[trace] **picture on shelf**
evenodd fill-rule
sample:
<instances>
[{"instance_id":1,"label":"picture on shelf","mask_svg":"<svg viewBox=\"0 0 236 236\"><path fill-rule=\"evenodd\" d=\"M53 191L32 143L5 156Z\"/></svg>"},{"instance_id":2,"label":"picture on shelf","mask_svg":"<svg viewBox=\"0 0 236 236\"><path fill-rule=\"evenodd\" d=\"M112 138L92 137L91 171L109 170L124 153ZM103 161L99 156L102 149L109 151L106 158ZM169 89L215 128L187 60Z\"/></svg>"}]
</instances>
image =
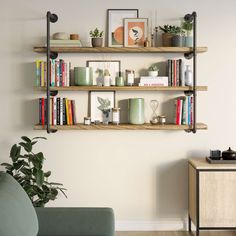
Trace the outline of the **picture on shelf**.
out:
<instances>
[{"instance_id":1,"label":"picture on shelf","mask_svg":"<svg viewBox=\"0 0 236 236\"><path fill-rule=\"evenodd\" d=\"M115 91L91 91L90 94L90 112L91 122L98 121L102 122L103 120L103 111L114 108L115 104ZM112 121L111 113L110 112L109 121Z\"/></svg>"},{"instance_id":2,"label":"picture on shelf","mask_svg":"<svg viewBox=\"0 0 236 236\"><path fill-rule=\"evenodd\" d=\"M148 19L146 18L137 18L139 19L131 18L128 18L124 19L124 43L125 47L143 47L145 39L148 37Z\"/></svg>"},{"instance_id":3,"label":"picture on shelf","mask_svg":"<svg viewBox=\"0 0 236 236\"><path fill-rule=\"evenodd\" d=\"M123 47L124 45L124 21L123 23L124 18L137 18L139 17L139 13L138 9L108 9L107 12L107 21L108 31L107 29L108 35L108 46L111 47Z\"/></svg>"},{"instance_id":4,"label":"picture on shelf","mask_svg":"<svg viewBox=\"0 0 236 236\"><path fill-rule=\"evenodd\" d=\"M115 80L115 79L119 74L120 69L121 71L121 61L117 60L91 60L87 61L87 67L91 67L93 70L93 85L103 85L103 81L104 73L108 71L110 75L111 79L111 80Z\"/></svg>"}]
</instances>

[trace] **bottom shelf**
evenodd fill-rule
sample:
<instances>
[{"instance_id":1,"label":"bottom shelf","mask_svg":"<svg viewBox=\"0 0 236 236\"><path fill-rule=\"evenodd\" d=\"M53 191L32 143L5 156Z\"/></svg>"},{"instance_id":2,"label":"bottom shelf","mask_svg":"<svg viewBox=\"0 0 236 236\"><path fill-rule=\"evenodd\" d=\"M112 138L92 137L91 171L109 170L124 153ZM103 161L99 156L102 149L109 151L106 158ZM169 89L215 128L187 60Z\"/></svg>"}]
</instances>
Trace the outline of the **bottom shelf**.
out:
<instances>
[{"instance_id":1,"label":"bottom shelf","mask_svg":"<svg viewBox=\"0 0 236 236\"><path fill-rule=\"evenodd\" d=\"M166 125L153 125L148 123L141 125L124 124L116 125L111 124L107 125L99 124L97 125L93 124L89 125L79 124L81 123L74 125L67 125L59 126L61 125L55 126L49 126L53 129L62 130L187 130L192 128L192 126L186 125L164 124ZM207 129L207 125L202 123L197 123L196 126L197 130L205 130ZM45 130L46 126L39 125L35 125L34 128L36 130Z\"/></svg>"}]
</instances>

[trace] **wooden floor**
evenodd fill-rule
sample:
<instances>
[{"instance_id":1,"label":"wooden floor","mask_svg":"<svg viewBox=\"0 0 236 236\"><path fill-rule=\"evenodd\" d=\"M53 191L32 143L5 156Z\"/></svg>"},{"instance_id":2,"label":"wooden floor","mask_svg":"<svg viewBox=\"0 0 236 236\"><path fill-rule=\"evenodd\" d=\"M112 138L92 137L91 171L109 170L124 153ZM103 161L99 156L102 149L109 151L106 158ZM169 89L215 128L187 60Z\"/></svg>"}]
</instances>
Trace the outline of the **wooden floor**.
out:
<instances>
[{"instance_id":1,"label":"wooden floor","mask_svg":"<svg viewBox=\"0 0 236 236\"><path fill-rule=\"evenodd\" d=\"M195 236L195 232L190 233L185 231L171 231L149 232L132 232L118 231L117 233L116 231L116 236ZM236 236L236 231L201 231L200 234L200 236Z\"/></svg>"}]
</instances>

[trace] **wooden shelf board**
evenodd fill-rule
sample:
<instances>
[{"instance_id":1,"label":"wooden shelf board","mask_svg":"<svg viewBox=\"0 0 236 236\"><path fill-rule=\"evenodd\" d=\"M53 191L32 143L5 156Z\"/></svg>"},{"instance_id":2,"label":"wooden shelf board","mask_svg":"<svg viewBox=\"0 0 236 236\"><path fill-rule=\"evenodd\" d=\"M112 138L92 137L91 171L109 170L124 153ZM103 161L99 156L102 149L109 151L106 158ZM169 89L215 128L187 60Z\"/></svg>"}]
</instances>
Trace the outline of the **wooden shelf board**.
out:
<instances>
[{"instance_id":1,"label":"wooden shelf board","mask_svg":"<svg viewBox=\"0 0 236 236\"><path fill-rule=\"evenodd\" d=\"M192 87L187 86L177 87L157 86L124 86L120 87L114 86L104 87L106 86L70 86L68 87L50 87L50 90L53 91L191 91L192 89ZM209 87L205 86L197 86L196 89L198 91L207 91ZM37 87L36 89L38 90L45 91L46 89L46 87Z\"/></svg>"},{"instance_id":2,"label":"wooden shelf board","mask_svg":"<svg viewBox=\"0 0 236 236\"><path fill-rule=\"evenodd\" d=\"M187 53L192 51L192 47L95 47L97 48L91 47L51 47L51 51L53 52L64 53ZM41 53L45 53L46 51L46 47L44 46L36 46L33 48L34 52ZM200 53L206 52L209 49L206 47L197 47L197 52Z\"/></svg>"},{"instance_id":3,"label":"wooden shelf board","mask_svg":"<svg viewBox=\"0 0 236 236\"><path fill-rule=\"evenodd\" d=\"M172 124L158 125L154 125L147 123L148 124L138 125L125 124L115 125L112 124L106 125L101 124L97 125L92 124L90 125L79 124L73 125L53 126L50 126L51 128L59 130L187 130L192 127L188 125L178 125ZM205 130L207 129L207 125L202 123L197 123L197 126L196 126L198 130ZM45 130L46 126L39 125L35 125L34 128L36 130Z\"/></svg>"}]
</instances>

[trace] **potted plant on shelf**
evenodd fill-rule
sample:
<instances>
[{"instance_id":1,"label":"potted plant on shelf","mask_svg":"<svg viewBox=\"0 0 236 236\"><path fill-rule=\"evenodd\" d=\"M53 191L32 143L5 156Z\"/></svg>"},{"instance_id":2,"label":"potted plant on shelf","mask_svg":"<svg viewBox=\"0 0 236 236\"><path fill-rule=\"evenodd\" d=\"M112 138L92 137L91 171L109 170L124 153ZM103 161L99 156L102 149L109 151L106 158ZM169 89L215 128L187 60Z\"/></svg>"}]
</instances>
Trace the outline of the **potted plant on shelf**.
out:
<instances>
[{"instance_id":1,"label":"potted plant on shelf","mask_svg":"<svg viewBox=\"0 0 236 236\"><path fill-rule=\"evenodd\" d=\"M100 105L97 107L101 112L102 110L103 118L103 124L108 125L110 120L111 108L110 109L111 103L111 101L107 98L105 99L101 97L98 97L97 99Z\"/></svg>"},{"instance_id":2,"label":"potted plant on shelf","mask_svg":"<svg viewBox=\"0 0 236 236\"><path fill-rule=\"evenodd\" d=\"M170 47L172 44L173 30L175 26L169 25L165 25L162 27L163 26L159 26L159 29L163 32L162 35L162 45L165 47Z\"/></svg>"},{"instance_id":3,"label":"potted plant on shelf","mask_svg":"<svg viewBox=\"0 0 236 236\"><path fill-rule=\"evenodd\" d=\"M44 207L46 203L52 200L55 200L58 194L58 191L61 191L65 197L67 197L64 191L66 189L62 187L62 184L53 182L49 182L49 178L51 174L51 170L46 172L41 168L43 168L44 156L42 152L37 153L33 152L33 146L37 143L39 139L47 139L43 137L36 137L32 139L25 136L21 137L23 141L13 145L10 152L11 164L7 163L0 164L5 167L7 173L11 175L19 182L26 192L35 207Z\"/></svg>"},{"instance_id":4,"label":"potted plant on shelf","mask_svg":"<svg viewBox=\"0 0 236 236\"><path fill-rule=\"evenodd\" d=\"M185 32L181 27L177 26L178 27L174 27L172 30L173 35L172 40L172 46L176 47L180 47L184 46L184 38Z\"/></svg>"},{"instance_id":5,"label":"potted plant on shelf","mask_svg":"<svg viewBox=\"0 0 236 236\"><path fill-rule=\"evenodd\" d=\"M185 46L188 47L192 47L193 45L192 28L193 30L193 22L192 22L185 20L184 21L182 24L182 29L186 32L185 41Z\"/></svg>"},{"instance_id":6,"label":"potted plant on shelf","mask_svg":"<svg viewBox=\"0 0 236 236\"><path fill-rule=\"evenodd\" d=\"M153 65L149 67L148 71L148 75L152 77L157 77L158 75L158 71L159 71L156 65Z\"/></svg>"},{"instance_id":7,"label":"potted plant on shelf","mask_svg":"<svg viewBox=\"0 0 236 236\"><path fill-rule=\"evenodd\" d=\"M102 47L103 43L103 31L99 31L98 27L97 29L96 27L95 30L91 30L90 32L90 36L92 40L91 42L93 47Z\"/></svg>"}]
</instances>

